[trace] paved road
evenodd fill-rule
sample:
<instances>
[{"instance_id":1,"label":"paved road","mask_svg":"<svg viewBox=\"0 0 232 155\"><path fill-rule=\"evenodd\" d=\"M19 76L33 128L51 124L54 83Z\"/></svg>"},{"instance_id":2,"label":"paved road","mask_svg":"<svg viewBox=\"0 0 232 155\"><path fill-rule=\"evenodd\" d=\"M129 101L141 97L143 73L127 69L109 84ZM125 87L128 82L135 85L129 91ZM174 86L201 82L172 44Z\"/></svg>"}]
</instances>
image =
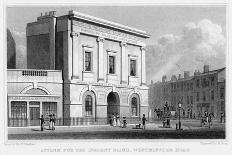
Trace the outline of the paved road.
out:
<instances>
[{"instance_id":1,"label":"paved road","mask_svg":"<svg viewBox=\"0 0 232 155\"><path fill-rule=\"evenodd\" d=\"M38 139L36 140L43 139L225 139L225 129L224 124L214 123L211 128L205 127L200 127L199 122L195 121L196 122L190 121L186 121L182 122L184 130L181 131L175 130L175 125L178 121L172 121L172 128L163 128L161 122L157 122L152 124L147 124L146 130L139 129L135 129L134 126L130 125L126 128L115 127L109 126L92 126L70 127L57 127L55 131L49 130L44 130L42 133L39 129L39 127L29 128L8 128L8 139L10 140L14 139L15 140Z\"/></svg>"}]
</instances>

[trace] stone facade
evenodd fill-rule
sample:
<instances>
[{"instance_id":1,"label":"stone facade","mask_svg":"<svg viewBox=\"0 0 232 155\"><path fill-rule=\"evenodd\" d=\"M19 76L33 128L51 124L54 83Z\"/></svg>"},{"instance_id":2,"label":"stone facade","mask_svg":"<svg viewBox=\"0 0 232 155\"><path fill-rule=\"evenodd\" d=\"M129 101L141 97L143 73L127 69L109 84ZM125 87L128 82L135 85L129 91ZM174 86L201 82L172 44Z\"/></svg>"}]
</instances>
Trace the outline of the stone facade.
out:
<instances>
[{"instance_id":1,"label":"stone facade","mask_svg":"<svg viewBox=\"0 0 232 155\"><path fill-rule=\"evenodd\" d=\"M67 15L56 17L54 12L50 12L37 18L37 22L28 23L27 28L27 57L29 69L49 69L62 70L63 82L63 110L65 119L74 118L79 118L83 121L94 123L101 119L103 123L107 123L107 119L112 116L112 113L120 115L120 117L135 118L139 118L144 114L148 115L148 88L146 85L146 76L144 40L150 37L146 32L115 23L73 11L70 11ZM67 125L75 125L75 122L68 121Z\"/></svg>"},{"instance_id":2,"label":"stone facade","mask_svg":"<svg viewBox=\"0 0 232 155\"><path fill-rule=\"evenodd\" d=\"M178 107L178 103L182 103L181 114L182 117L193 118L198 118L206 112L213 113L216 118L220 118L221 114L225 114L225 68L220 69L211 71L209 71L209 66L205 65L202 73L196 70L193 76L189 76L189 72L185 72L183 79L180 74L177 78L174 74L169 82L166 80L166 76L163 76L162 82L151 83L150 88L149 96L150 100L149 99L149 104L153 112L154 112L154 109L163 109L166 102L167 102L172 111L176 111ZM156 117L156 113L153 114L153 117Z\"/></svg>"},{"instance_id":3,"label":"stone facade","mask_svg":"<svg viewBox=\"0 0 232 155\"><path fill-rule=\"evenodd\" d=\"M55 114L57 120L63 117L63 102L62 87L63 83L62 78L62 72L58 70L39 70L17 69L8 69L7 74L7 94L8 102L7 106L8 112L8 126L36 126L40 125L39 117L40 118L42 113L47 120L50 114Z\"/></svg>"}]
</instances>

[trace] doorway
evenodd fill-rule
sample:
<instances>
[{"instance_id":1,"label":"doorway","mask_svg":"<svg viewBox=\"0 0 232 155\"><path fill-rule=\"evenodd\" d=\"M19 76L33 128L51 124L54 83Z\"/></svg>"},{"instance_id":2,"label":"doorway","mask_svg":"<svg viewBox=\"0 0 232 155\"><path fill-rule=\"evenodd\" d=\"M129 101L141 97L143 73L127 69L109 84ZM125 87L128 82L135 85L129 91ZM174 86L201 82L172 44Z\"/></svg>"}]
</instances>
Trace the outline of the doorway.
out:
<instances>
[{"instance_id":1,"label":"doorway","mask_svg":"<svg viewBox=\"0 0 232 155\"><path fill-rule=\"evenodd\" d=\"M30 102L29 107L30 105L30 110L29 108L30 112L30 126L39 126L40 124L40 102Z\"/></svg>"},{"instance_id":2,"label":"doorway","mask_svg":"<svg viewBox=\"0 0 232 155\"><path fill-rule=\"evenodd\" d=\"M107 107L107 122L108 124L113 114L116 116L117 114L120 115L120 102L119 95L115 92L110 92L107 97L107 104L108 102Z\"/></svg>"}]
</instances>

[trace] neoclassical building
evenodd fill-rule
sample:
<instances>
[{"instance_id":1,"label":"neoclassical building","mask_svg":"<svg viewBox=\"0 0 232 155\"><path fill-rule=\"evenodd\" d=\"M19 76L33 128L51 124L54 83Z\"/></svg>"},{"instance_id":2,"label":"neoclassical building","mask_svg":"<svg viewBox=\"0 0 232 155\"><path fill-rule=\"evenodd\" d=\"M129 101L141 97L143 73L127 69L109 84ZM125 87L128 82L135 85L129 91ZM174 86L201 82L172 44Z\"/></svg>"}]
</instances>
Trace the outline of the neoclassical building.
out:
<instances>
[{"instance_id":1,"label":"neoclassical building","mask_svg":"<svg viewBox=\"0 0 232 155\"><path fill-rule=\"evenodd\" d=\"M63 125L94 124L103 124L108 123L108 119L114 114L129 118L138 119L144 114L148 117L148 88L146 84L145 49L145 40L151 36L143 31L105 20L70 10L67 15L56 17L54 10L38 17L37 21L27 24L27 60L28 70L47 70L48 73L51 70L60 71L60 77L62 80L62 93L57 93L58 89L54 90L52 94L61 94L62 101L57 102L58 104L54 110L57 114L57 117L61 117L64 121ZM59 105L63 105L60 108L63 110L59 110ZM57 81L53 81L55 84Z\"/></svg>"}]
</instances>

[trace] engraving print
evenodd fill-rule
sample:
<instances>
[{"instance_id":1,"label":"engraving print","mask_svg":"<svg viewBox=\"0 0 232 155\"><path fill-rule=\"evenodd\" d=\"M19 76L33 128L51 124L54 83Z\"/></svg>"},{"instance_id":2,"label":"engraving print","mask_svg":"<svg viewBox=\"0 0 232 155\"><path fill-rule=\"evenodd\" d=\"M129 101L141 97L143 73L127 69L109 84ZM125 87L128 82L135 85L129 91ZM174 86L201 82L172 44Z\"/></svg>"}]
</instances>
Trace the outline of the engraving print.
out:
<instances>
[{"instance_id":1,"label":"engraving print","mask_svg":"<svg viewBox=\"0 0 232 155\"><path fill-rule=\"evenodd\" d=\"M58 6L6 6L7 36L7 117L7 140L35 140L76 139L80 140L95 139L226 139L226 87L226 6L220 5L212 6L208 5L198 6L185 5L179 6L142 5L134 6Z\"/></svg>"}]
</instances>

